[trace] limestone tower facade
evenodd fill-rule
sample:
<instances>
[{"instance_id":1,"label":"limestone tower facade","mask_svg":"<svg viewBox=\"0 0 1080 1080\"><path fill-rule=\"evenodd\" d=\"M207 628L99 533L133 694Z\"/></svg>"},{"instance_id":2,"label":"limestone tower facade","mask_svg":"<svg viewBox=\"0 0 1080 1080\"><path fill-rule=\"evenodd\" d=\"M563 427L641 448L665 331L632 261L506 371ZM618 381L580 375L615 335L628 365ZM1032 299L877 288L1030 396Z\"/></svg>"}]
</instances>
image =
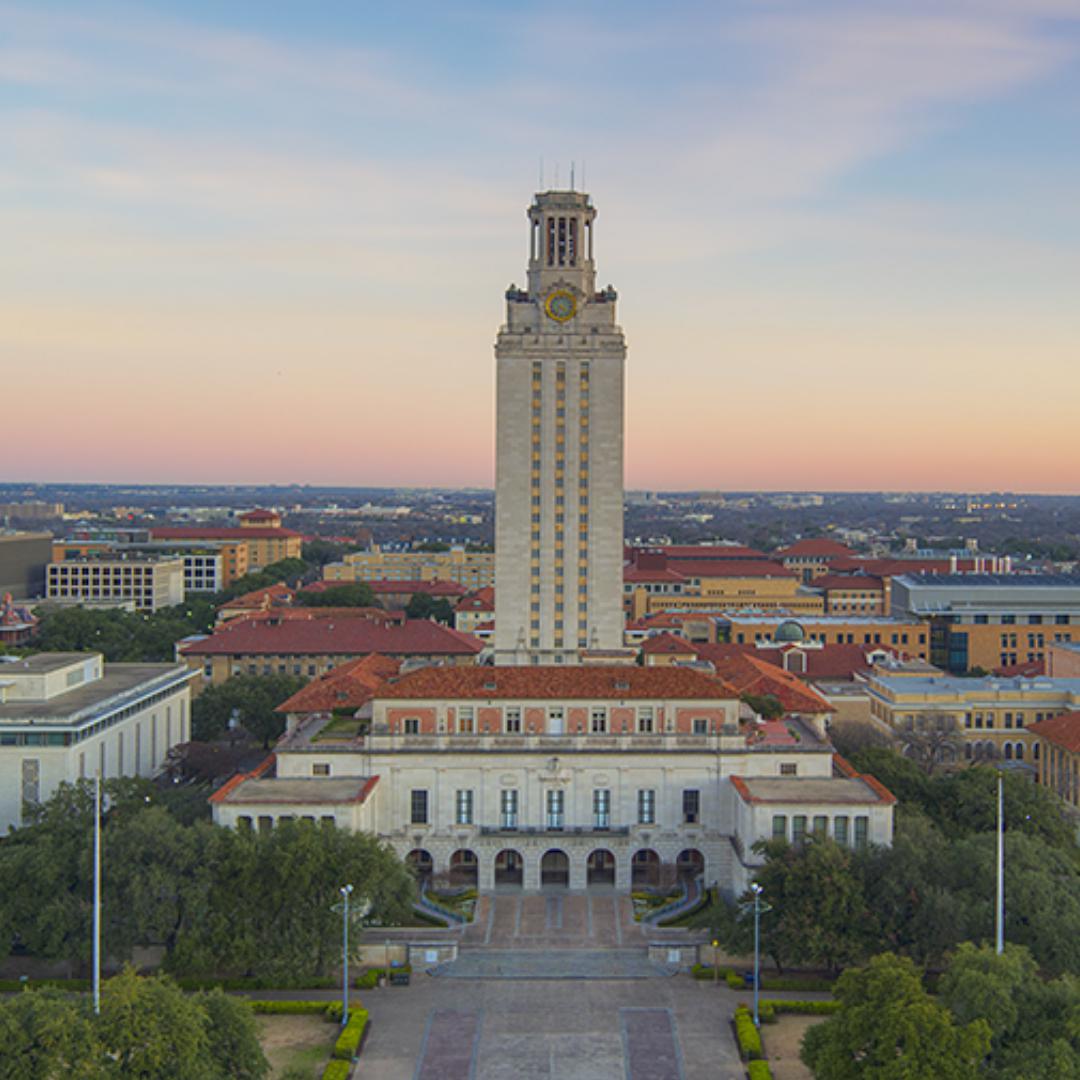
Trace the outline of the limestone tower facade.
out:
<instances>
[{"instance_id":1,"label":"limestone tower facade","mask_svg":"<svg viewBox=\"0 0 1080 1080\"><path fill-rule=\"evenodd\" d=\"M529 260L526 290L511 286L506 295L507 313L495 345L497 371L495 657L502 664L577 663L582 649L614 649L623 647L622 565L623 561L623 440L625 340L616 320L616 292L610 287L597 291L594 255L595 209L588 194L574 191L538 192L529 210Z\"/></svg>"}]
</instances>

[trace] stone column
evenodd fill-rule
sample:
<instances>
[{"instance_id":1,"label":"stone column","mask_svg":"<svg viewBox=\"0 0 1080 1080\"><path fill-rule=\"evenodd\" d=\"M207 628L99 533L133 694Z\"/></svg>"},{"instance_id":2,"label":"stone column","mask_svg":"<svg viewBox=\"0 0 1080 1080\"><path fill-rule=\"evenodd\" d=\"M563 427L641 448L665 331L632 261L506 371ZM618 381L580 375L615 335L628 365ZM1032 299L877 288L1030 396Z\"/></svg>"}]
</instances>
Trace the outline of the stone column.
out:
<instances>
[{"instance_id":1,"label":"stone column","mask_svg":"<svg viewBox=\"0 0 1080 1080\"><path fill-rule=\"evenodd\" d=\"M628 849L616 852L615 888L621 891L630 891L632 884L632 868L631 864L632 852Z\"/></svg>"},{"instance_id":2,"label":"stone column","mask_svg":"<svg viewBox=\"0 0 1080 1080\"><path fill-rule=\"evenodd\" d=\"M588 852L568 845L567 853L569 861L569 889L579 891L586 889L587 885L587 864Z\"/></svg>"},{"instance_id":3,"label":"stone column","mask_svg":"<svg viewBox=\"0 0 1080 1080\"><path fill-rule=\"evenodd\" d=\"M495 854L490 851L477 851L478 865L478 892L492 892L495 887L495 877L494 873L495 863Z\"/></svg>"},{"instance_id":4,"label":"stone column","mask_svg":"<svg viewBox=\"0 0 1080 1080\"><path fill-rule=\"evenodd\" d=\"M544 851L534 848L524 848L521 852L523 860L523 889L527 891L538 891L540 887L540 863Z\"/></svg>"}]
</instances>

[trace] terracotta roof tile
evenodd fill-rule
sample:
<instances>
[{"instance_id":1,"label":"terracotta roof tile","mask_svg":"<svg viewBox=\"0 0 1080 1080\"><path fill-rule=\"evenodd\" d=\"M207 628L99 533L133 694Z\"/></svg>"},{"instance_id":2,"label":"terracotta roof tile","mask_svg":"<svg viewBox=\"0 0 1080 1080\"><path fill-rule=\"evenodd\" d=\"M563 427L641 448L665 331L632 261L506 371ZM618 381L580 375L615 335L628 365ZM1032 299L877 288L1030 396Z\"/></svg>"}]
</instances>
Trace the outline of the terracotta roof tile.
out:
<instances>
[{"instance_id":1,"label":"terracotta roof tile","mask_svg":"<svg viewBox=\"0 0 1080 1080\"><path fill-rule=\"evenodd\" d=\"M778 561L765 559L757 560L708 561L704 562L689 560L678 562L679 573L684 577L716 578L725 577L757 577L790 578L797 577L796 572L785 567Z\"/></svg>"},{"instance_id":2,"label":"terracotta roof tile","mask_svg":"<svg viewBox=\"0 0 1080 1080\"><path fill-rule=\"evenodd\" d=\"M1080 753L1080 711L1071 711L1028 725L1028 731L1070 752Z\"/></svg>"},{"instance_id":3,"label":"terracotta roof tile","mask_svg":"<svg viewBox=\"0 0 1080 1080\"><path fill-rule=\"evenodd\" d=\"M217 628L209 637L182 647L183 656L222 655L323 655L338 656L377 653L394 656L474 656L482 650L484 644L472 636L427 619L411 619L399 624L388 624L368 618L344 616L329 618L324 615L307 618L241 618L232 620Z\"/></svg>"},{"instance_id":4,"label":"terracotta roof tile","mask_svg":"<svg viewBox=\"0 0 1080 1080\"><path fill-rule=\"evenodd\" d=\"M817 714L835 711L834 707L814 689L806 684L793 673L748 653L723 655L716 646L701 645L696 648L700 658L710 660L717 674L735 688L740 695L774 695L787 712Z\"/></svg>"},{"instance_id":5,"label":"terracotta roof tile","mask_svg":"<svg viewBox=\"0 0 1080 1080\"><path fill-rule=\"evenodd\" d=\"M427 668L407 674L388 684L377 696L381 700L410 699L547 699L556 700L653 699L730 700L737 696L733 688L712 674L680 667L642 667L617 665L613 666L526 666Z\"/></svg>"},{"instance_id":6,"label":"terracotta roof tile","mask_svg":"<svg viewBox=\"0 0 1080 1080\"><path fill-rule=\"evenodd\" d=\"M388 679L398 674L401 664L399 660L376 654L372 654L341 665L305 686L274 710L283 713L302 713L325 712L340 708L358 709L373 697L377 689Z\"/></svg>"},{"instance_id":7,"label":"terracotta roof tile","mask_svg":"<svg viewBox=\"0 0 1080 1080\"><path fill-rule=\"evenodd\" d=\"M685 639L671 633L666 632L651 636L644 641L641 648L642 653L646 655L696 655L695 646Z\"/></svg>"},{"instance_id":8,"label":"terracotta roof tile","mask_svg":"<svg viewBox=\"0 0 1080 1080\"><path fill-rule=\"evenodd\" d=\"M212 539L225 540L282 539L301 538L302 534L294 530L283 528L259 527L208 527L194 526L192 527L155 527L150 530L152 539L177 540L208 540Z\"/></svg>"},{"instance_id":9,"label":"terracotta roof tile","mask_svg":"<svg viewBox=\"0 0 1080 1080\"><path fill-rule=\"evenodd\" d=\"M780 550L777 555L784 558L793 556L820 557L826 558L831 557L853 556L855 554L853 550L845 545L828 539L818 539L808 538L796 542Z\"/></svg>"},{"instance_id":10,"label":"terracotta roof tile","mask_svg":"<svg viewBox=\"0 0 1080 1080\"><path fill-rule=\"evenodd\" d=\"M455 612L494 612L494 586L488 586L468 594L460 599L454 608Z\"/></svg>"}]
</instances>

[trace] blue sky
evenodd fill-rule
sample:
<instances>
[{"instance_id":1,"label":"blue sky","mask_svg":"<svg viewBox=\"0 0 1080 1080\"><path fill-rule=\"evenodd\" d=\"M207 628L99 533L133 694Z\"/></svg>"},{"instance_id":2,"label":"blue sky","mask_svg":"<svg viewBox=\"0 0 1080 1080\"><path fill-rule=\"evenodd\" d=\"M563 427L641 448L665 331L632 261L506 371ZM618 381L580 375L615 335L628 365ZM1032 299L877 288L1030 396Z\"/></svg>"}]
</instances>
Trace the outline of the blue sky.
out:
<instances>
[{"instance_id":1,"label":"blue sky","mask_svg":"<svg viewBox=\"0 0 1080 1080\"><path fill-rule=\"evenodd\" d=\"M69 387L48 446L34 463L8 462L8 478L489 484L492 473L492 345L505 286L524 276L525 212L544 159L545 187L584 171L599 209L597 252L601 281L616 283L629 344L628 481L632 487L1080 489L1080 440L1072 417L1080 391L1080 207L1080 0L951 2L511 5L504 4L0 3L0 352L13 400L34 400L45 376ZM264 439L270 418L287 425L288 437Z\"/></svg>"}]
</instances>

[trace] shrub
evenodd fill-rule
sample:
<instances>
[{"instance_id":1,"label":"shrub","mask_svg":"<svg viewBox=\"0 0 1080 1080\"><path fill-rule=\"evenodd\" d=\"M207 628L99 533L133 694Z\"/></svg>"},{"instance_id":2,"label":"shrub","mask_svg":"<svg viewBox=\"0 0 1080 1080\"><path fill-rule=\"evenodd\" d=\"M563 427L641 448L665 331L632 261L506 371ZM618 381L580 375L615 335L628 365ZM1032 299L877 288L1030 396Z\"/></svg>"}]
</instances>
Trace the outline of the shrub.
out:
<instances>
[{"instance_id":1,"label":"shrub","mask_svg":"<svg viewBox=\"0 0 1080 1080\"><path fill-rule=\"evenodd\" d=\"M761 1060L756 1060L748 1062L748 1072L749 1080L772 1080L773 1076L771 1069L767 1061Z\"/></svg>"},{"instance_id":2,"label":"shrub","mask_svg":"<svg viewBox=\"0 0 1080 1080\"><path fill-rule=\"evenodd\" d=\"M735 1011L734 1018L736 1038L739 1046L741 1056L745 1059L753 1061L763 1058L762 1046L759 1032L755 1026L749 1010L744 1006L739 1006Z\"/></svg>"},{"instance_id":3,"label":"shrub","mask_svg":"<svg viewBox=\"0 0 1080 1080\"><path fill-rule=\"evenodd\" d=\"M736 972L731 970L726 970L724 976L725 980L729 988L742 990L747 988L744 978Z\"/></svg>"},{"instance_id":4,"label":"shrub","mask_svg":"<svg viewBox=\"0 0 1080 1080\"><path fill-rule=\"evenodd\" d=\"M351 1063L347 1061L337 1060L331 1060L324 1069L322 1075L322 1080L349 1080L351 1072Z\"/></svg>"},{"instance_id":5,"label":"shrub","mask_svg":"<svg viewBox=\"0 0 1080 1080\"><path fill-rule=\"evenodd\" d=\"M831 992L834 987L834 980L817 977L795 976L762 976L761 981L762 989L810 992Z\"/></svg>"},{"instance_id":6,"label":"shrub","mask_svg":"<svg viewBox=\"0 0 1080 1080\"><path fill-rule=\"evenodd\" d=\"M328 1012L328 1003L317 1001L281 1000L249 1000L248 1003L255 1013L265 1015L324 1014Z\"/></svg>"},{"instance_id":7,"label":"shrub","mask_svg":"<svg viewBox=\"0 0 1080 1080\"><path fill-rule=\"evenodd\" d=\"M713 966L696 963L691 967L691 973L693 978L701 980L710 980L715 978L714 972L715 970ZM728 979L731 973L727 968L719 968L719 978L724 980Z\"/></svg>"},{"instance_id":8,"label":"shrub","mask_svg":"<svg viewBox=\"0 0 1080 1080\"><path fill-rule=\"evenodd\" d=\"M359 1048L368 1020L368 1012L361 1007L350 1012L349 1020L339 1036L332 1053L333 1057L340 1060L350 1061L357 1056Z\"/></svg>"},{"instance_id":9,"label":"shrub","mask_svg":"<svg viewBox=\"0 0 1080 1080\"><path fill-rule=\"evenodd\" d=\"M372 989L376 987L378 978L388 976L388 969L384 967L368 968L354 982L355 989ZM390 968L389 972L411 973L411 964L406 964Z\"/></svg>"},{"instance_id":10,"label":"shrub","mask_svg":"<svg viewBox=\"0 0 1080 1080\"><path fill-rule=\"evenodd\" d=\"M760 1001L759 1006L763 1013L766 1007L774 1013L789 1013L805 1015L830 1015L838 1011L841 1007L841 1002L833 1000L802 1000L768 999Z\"/></svg>"},{"instance_id":11,"label":"shrub","mask_svg":"<svg viewBox=\"0 0 1080 1080\"><path fill-rule=\"evenodd\" d=\"M0 992L18 992L26 988L33 989L49 988L73 991L85 991L90 989L90 980L84 979L44 978L32 978L25 981L18 979L6 979L0 980Z\"/></svg>"}]
</instances>

